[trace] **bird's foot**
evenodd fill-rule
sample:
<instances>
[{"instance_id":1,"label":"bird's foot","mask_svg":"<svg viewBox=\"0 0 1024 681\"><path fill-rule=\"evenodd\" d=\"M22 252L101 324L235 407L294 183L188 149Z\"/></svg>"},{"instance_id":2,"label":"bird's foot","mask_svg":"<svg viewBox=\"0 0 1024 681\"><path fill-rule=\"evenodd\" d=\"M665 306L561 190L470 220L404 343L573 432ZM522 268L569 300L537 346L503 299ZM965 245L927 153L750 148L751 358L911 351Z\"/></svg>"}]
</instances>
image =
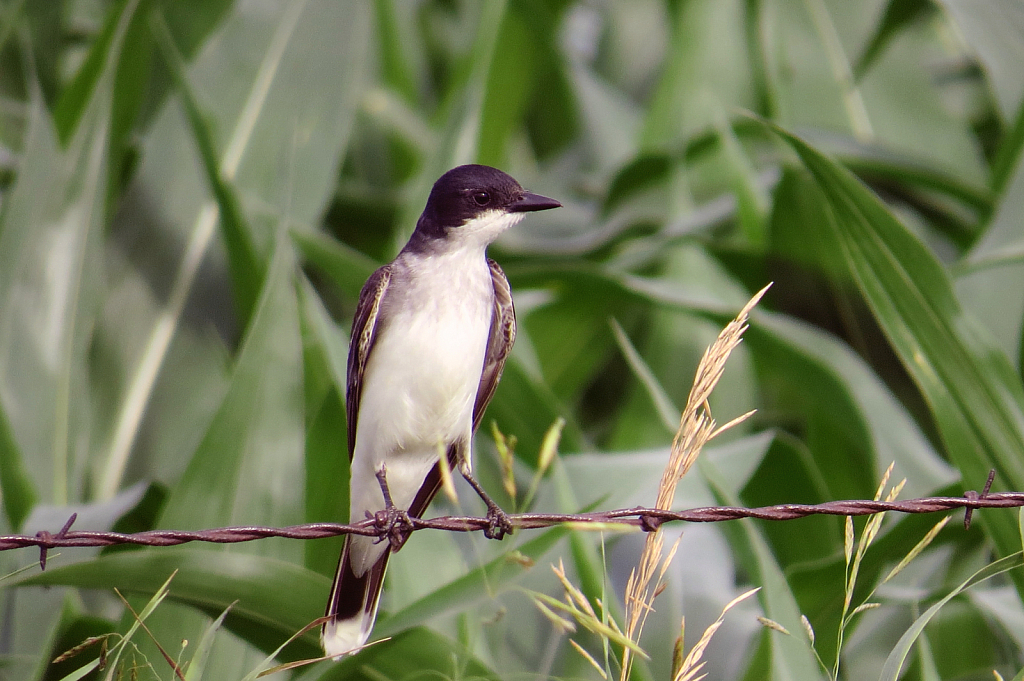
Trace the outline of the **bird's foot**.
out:
<instances>
[{"instance_id":1,"label":"bird's foot","mask_svg":"<svg viewBox=\"0 0 1024 681\"><path fill-rule=\"evenodd\" d=\"M385 541L389 541L392 552L398 551L408 538L414 527L407 512L392 505L391 507L380 510L373 514L367 513L367 517L374 519L374 526L378 533L373 543L379 543Z\"/></svg>"},{"instance_id":2,"label":"bird's foot","mask_svg":"<svg viewBox=\"0 0 1024 681\"><path fill-rule=\"evenodd\" d=\"M376 474L385 502L385 508L373 514L366 512L367 517L373 519L378 534L375 543L386 541L390 543L392 552L396 552L402 547L414 528L413 524L407 512L394 505L386 478L386 468L383 464Z\"/></svg>"},{"instance_id":3,"label":"bird's foot","mask_svg":"<svg viewBox=\"0 0 1024 681\"><path fill-rule=\"evenodd\" d=\"M493 539L502 540L506 534L511 534L513 530L511 521L507 514L496 504L492 502L488 506L487 517L488 523L488 527L484 529L484 536L489 539Z\"/></svg>"},{"instance_id":4,"label":"bird's foot","mask_svg":"<svg viewBox=\"0 0 1024 681\"><path fill-rule=\"evenodd\" d=\"M487 515L488 525L483 531L485 538L501 540L508 534L512 534L513 526L508 514L503 511L483 489L479 483L466 468L462 468L461 472L463 476L488 507Z\"/></svg>"}]
</instances>

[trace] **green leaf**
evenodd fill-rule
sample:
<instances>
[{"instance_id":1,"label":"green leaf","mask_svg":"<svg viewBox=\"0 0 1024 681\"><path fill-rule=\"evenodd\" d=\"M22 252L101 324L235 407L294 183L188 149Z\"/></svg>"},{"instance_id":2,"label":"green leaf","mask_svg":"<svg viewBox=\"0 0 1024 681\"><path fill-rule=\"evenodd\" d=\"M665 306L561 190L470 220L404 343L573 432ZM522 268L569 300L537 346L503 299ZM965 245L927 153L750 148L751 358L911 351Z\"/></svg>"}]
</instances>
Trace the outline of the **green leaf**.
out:
<instances>
[{"instance_id":1,"label":"green leaf","mask_svg":"<svg viewBox=\"0 0 1024 681\"><path fill-rule=\"evenodd\" d=\"M100 33L89 47L88 53L71 80L61 93L53 112L60 137L65 143L73 133L99 80L99 75L110 59L117 61L112 113L112 156L120 166L114 174L130 165L132 159L123 157L132 132L146 127L164 102L170 84L165 71L154 64L152 39L148 19L156 4L165 15L175 44L186 59L190 59L232 4L232 0L209 0L194 6L190 3L121 0L111 3ZM39 71L42 80L47 80L68 40L60 31L68 29L60 22L69 20L61 6L45 2L44 7L57 9L52 17L40 11L40 7L30 6L37 37L37 58L41 61ZM110 52L113 37L122 19L129 22L124 35L124 45L115 55ZM43 85L49 101L48 83ZM47 20L53 21L54 27L47 26Z\"/></svg>"},{"instance_id":2,"label":"green leaf","mask_svg":"<svg viewBox=\"0 0 1024 681\"><path fill-rule=\"evenodd\" d=\"M1005 135L999 146L996 156L992 163L992 174L991 183L993 191L998 195L1005 191L1012 174L1020 163L1024 149L1024 100L1022 100L1016 114L1013 125Z\"/></svg>"},{"instance_id":3,"label":"green leaf","mask_svg":"<svg viewBox=\"0 0 1024 681\"><path fill-rule=\"evenodd\" d=\"M462 612L516 586L518 579L526 570L517 559L519 554L537 562L570 532L565 527L555 527L540 532L489 562L476 568L404 607L395 613L380 617L374 632L374 637L393 636L419 625L428 623L430 619L447 614ZM400 561L408 557L399 553L392 560ZM518 554L515 558L509 555L513 551Z\"/></svg>"},{"instance_id":4,"label":"green leaf","mask_svg":"<svg viewBox=\"0 0 1024 681\"><path fill-rule=\"evenodd\" d=\"M215 30L233 5L232 0L209 0L197 5L189 2L175 1L161 3L161 9L179 50L186 60L190 60L203 45L211 31Z\"/></svg>"},{"instance_id":5,"label":"green leaf","mask_svg":"<svg viewBox=\"0 0 1024 681\"><path fill-rule=\"evenodd\" d=\"M301 482L294 474L303 468L304 412L302 398L301 344L297 303L292 278L295 258L283 233L252 325L241 347L227 395L180 481L172 489L161 519L162 525L181 528L199 528L236 523L290 524L301 520ZM284 553L294 555L296 547Z\"/></svg>"},{"instance_id":6,"label":"green leaf","mask_svg":"<svg viewBox=\"0 0 1024 681\"><path fill-rule=\"evenodd\" d=\"M62 29L63 8L54 3L29 3L24 0L17 0L6 4L0 24L0 48L7 49L11 38L19 36L16 29L27 23L30 45L25 46L25 52L31 55L36 79L43 99L51 111L60 94L59 59L63 42Z\"/></svg>"},{"instance_id":7,"label":"green leaf","mask_svg":"<svg viewBox=\"0 0 1024 681\"><path fill-rule=\"evenodd\" d=\"M251 230L242 211L237 190L232 181L234 173L229 177L223 176L208 121L200 109L188 77L186 66L178 52L167 24L157 10L151 17L152 32L163 59L173 76L210 189L216 200L219 212L219 221L227 253L238 311L243 326L247 324L253 313L265 275L263 262L256 250ZM282 24L282 32L290 34L299 15L293 12ZM301 5L295 4L297 8L301 11Z\"/></svg>"},{"instance_id":8,"label":"green leaf","mask_svg":"<svg viewBox=\"0 0 1024 681\"><path fill-rule=\"evenodd\" d=\"M323 303L306 277L298 277L297 288L299 297L306 367L305 374L306 378L307 408L312 411L319 406L319 399L329 387L334 387L343 397L347 387L348 335L333 321ZM313 417L313 413L307 413L307 418ZM310 375L315 370L318 376ZM313 386L317 386L321 389L315 390Z\"/></svg>"},{"instance_id":9,"label":"green leaf","mask_svg":"<svg viewBox=\"0 0 1024 681\"><path fill-rule=\"evenodd\" d=\"M643 386L655 408L665 430L670 434L674 434L679 427L680 409L673 404L672 400L630 340L625 331L613 317L611 321L613 332L620 349L634 376Z\"/></svg>"},{"instance_id":10,"label":"green leaf","mask_svg":"<svg viewBox=\"0 0 1024 681\"><path fill-rule=\"evenodd\" d=\"M760 115L773 118L778 114L778 104L779 92L769 64L769 52L767 45L771 39L770 31L767 27L765 4L762 0L746 0L745 5L744 25L748 60L752 73L752 87L755 104L754 110Z\"/></svg>"},{"instance_id":11,"label":"green leaf","mask_svg":"<svg viewBox=\"0 0 1024 681\"><path fill-rule=\"evenodd\" d=\"M964 168L949 169L926 161L914 155L877 147L851 144L847 145L839 144L838 157L842 164L862 178L865 182L878 184L911 198L916 194L933 193L953 200L982 216L991 210L997 193L981 184ZM978 227L972 223L971 228L976 231Z\"/></svg>"},{"instance_id":12,"label":"green leaf","mask_svg":"<svg viewBox=\"0 0 1024 681\"><path fill-rule=\"evenodd\" d=\"M62 678L61 681L78 681L99 667L99 661L98 659L91 662L86 665Z\"/></svg>"},{"instance_id":13,"label":"green leaf","mask_svg":"<svg viewBox=\"0 0 1024 681\"><path fill-rule=\"evenodd\" d=\"M607 315L630 315L621 297L616 299L603 295L601 291L574 285L545 306L519 317L519 329L522 334L522 343L531 345L539 360L544 382L562 402L569 403L577 399L579 394L598 377L609 353L613 351L614 341L607 322Z\"/></svg>"},{"instance_id":14,"label":"green leaf","mask_svg":"<svg viewBox=\"0 0 1024 681\"><path fill-rule=\"evenodd\" d=\"M229 605L207 628L204 632L198 644L195 652L189 662L186 674L186 681L200 681L203 677L207 660L217 632L218 632L223 624L225 619L230 611L231 607Z\"/></svg>"},{"instance_id":15,"label":"green leaf","mask_svg":"<svg viewBox=\"0 0 1024 681\"><path fill-rule=\"evenodd\" d=\"M111 527L111 531L127 534L154 529L154 523L163 507L167 494L167 488L159 483L149 483L138 502L128 512L121 515ZM138 550L137 546L121 544L104 547L101 552L116 552L122 550Z\"/></svg>"},{"instance_id":16,"label":"green leaf","mask_svg":"<svg viewBox=\"0 0 1024 681\"><path fill-rule=\"evenodd\" d=\"M320 232L296 230L292 232L292 238L306 260L328 277L340 291L353 299L357 299L364 283L380 265L364 254Z\"/></svg>"},{"instance_id":17,"label":"green leaf","mask_svg":"<svg viewBox=\"0 0 1024 681\"><path fill-rule=\"evenodd\" d=\"M963 307L982 322L1006 355L1015 359L1019 371L1021 366L1022 338L1022 321L1024 317L1024 239L1020 227L1024 214L1024 156L1018 154L1014 166L1008 169L1004 188L991 209L991 217L985 231L965 258L957 264L956 291ZM1024 136L1024 122L1020 133Z\"/></svg>"},{"instance_id":18,"label":"green leaf","mask_svg":"<svg viewBox=\"0 0 1024 681\"><path fill-rule=\"evenodd\" d=\"M929 0L889 0L873 34L864 49L854 68L854 74L857 79L861 79L881 54L890 41L910 25L925 16L934 7Z\"/></svg>"},{"instance_id":19,"label":"green leaf","mask_svg":"<svg viewBox=\"0 0 1024 681\"><path fill-rule=\"evenodd\" d=\"M526 107L536 68L537 52L540 46L531 33L527 20L513 9L504 13L487 77L486 92L481 110L476 156L480 163L499 167L505 165L506 148L511 134L520 123L522 114Z\"/></svg>"},{"instance_id":20,"label":"green leaf","mask_svg":"<svg viewBox=\"0 0 1024 681\"><path fill-rule=\"evenodd\" d=\"M305 455L305 522L347 522L349 510L349 462L345 411L343 398L346 388L346 362L347 340L329 317L317 295L305 278L300 278L298 286L302 327L306 428ZM305 566L328 576L333 575L343 543L343 537L332 540L305 543Z\"/></svg>"},{"instance_id":21,"label":"green leaf","mask_svg":"<svg viewBox=\"0 0 1024 681\"><path fill-rule=\"evenodd\" d=\"M95 96L105 74L112 74L119 65L121 46L130 30L140 31L136 17L145 13L137 11L142 3L138 0L121 0L111 7L101 33L71 83L65 88L54 111L54 121L62 143L66 145L76 132L78 124ZM134 54L135 59L143 55ZM133 30L128 27L135 23ZM115 90L123 90L123 85Z\"/></svg>"},{"instance_id":22,"label":"green leaf","mask_svg":"<svg viewBox=\"0 0 1024 681\"><path fill-rule=\"evenodd\" d=\"M592 149L597 167L610 174L637 152L636 138L642 124L643 110L625 93L609 84L597 73L580 65L570 69L567 76L574 98L580 109L582 136Z\"/></svg>"},{"instance_id":23,"label":"green leaf","mask_svg":"<svg viewBox=\"0 0 1024 681\"><path fill-rule=\"evenodd\" d=\"M994 636L989 624L991 613L977 607L972 600L985 588L977 588L965 597L955 598L940 608L917 639L918 659L933 667L932 675L921 681L942 681L942 679L963 678L982 670L991 674L994 660L999 660L1000 637ZM928 650L928 659L919 654Z\"/></svg>"},{"instance_id":24,"label":"green leaf","mask_svg":"<svg viewBox=\"0 0 1024 681\"><path fill-rule=\"evenodd\" d=\"M19 531L38 500L38 494L27 469L2 406L0 404L0 488L5 514L12 530Z\"/></svg>"},{"instance_id":25,"label":"green leaf","mask_svg":"<svg viewBox=\"0 0 1024 681\"><path fill-rule=\"evenodd\" d=\"M1024 566L1024 555L1019 551L991 563L977 572L921 615L902 636L886 660L879 681L897 681L904 663L911 651L916 640L923 632L926 626L950 600L971 587L996 575Z\"/></svg>"},{"instance_id":26,"label":"green leaf","mask_svg":"<svg viewBox=\"0 0 1024 681\"><path fill-rule=\"evenodd\" d=\"M135 607L129 615L130 622L124 635L119 638L112 648L108 661L112 669L117 670L122 655L129 646L137 650L137 647L130 644L131 639L144 627L144 623L164 601L168 594L170 584L176 574L172 572L167 576L166 580L153 590L152 595L141 607Z\"/></svg>"},{"instance_id":27,"label":"green leaf","mask_svg":"<svg viewBox=\"0 0 1024 681\"><path fill-rule=\"evenodd\" d=\"M413 71L411 54L413 47L410 43L410 36L403 33L399 17L399 9L409 10L397 6L405 3L397 3L393 0L375 0L377 28L380 42L380 52L384 82L397 92L406 100L410 102L415 101L417 85Z\"/></svg>"},{"instance_id":28,"label":"green leaf","mask_svg":"<svg viewBox=\"0 0 1024 681\"><path fill-rule=\"evenodd\" d=\"M906 408L858 354L845 344L816 328L783 315L756 313L754 325L745 336L760 365L769 367L761 374L775 377L773 383L788 377L798 395L791 396L795 404L802 402L807 412L835 420L832 427L823 424L820 444L818 462L831 498L870 496L879 478L889 464L895 461L897 478L907 477L907 495L923 495L956 481L957 474L934 448ZM826 444L829 430L835 436L855 438L855 448L871 456L864 462L851 454L852 461L836 461L840 443ZM828 406L819 410L815 403Z\"/></svg>"},{"instance_id":29,"label":"green leaf","mask_svg":"<svg viewBox=\"0 0 1024 681\"><path fill-rule=\"evenodd\" d=\"M581 428L568 410L558 399L543 381L526 368L514 352L505 366L501 381L484 418L485 423L496 420L502 433L513 435L517 437L516 457L532 466L536 464L544 432L559 416L567 420L562 435L562 447L567 450L578 450L583 448L584 438Z\"/></svg>"},{"instance_id":30,"label":"green leaf","mask_svg":"<svg viewBox=\"0 0 1024 681\"><path fill-rule=\"evenodd\" d=\"M168 594L170 599L197 609L215 618L231 607L223 623L227 629L265 651L271 651L284 640L321 615L330 584L327 578L292 563L273 558L195 548L166 548L115 554L71 565L50 568L46 572L17 577L7 583L11 586L60 585L91 589L117 589L124 593L148 597L156 593L171 574L176 572ZM288 659L317 655L319 650L315 632L309 632L287 652ZM156 609L147 624L156 634L155 621L169 609L165 606ZM185 633L189 637L198 637L205 626ZM159 636L160 641L176 640Z\"/></svg>"},{"instance_id":31,"label":"green leaf","mask_svg":"<svg viewBox=\"0 0 1024 681\"><path fill-rule=\"evenodd\" d=\"M1024 6L1014 0L938 0L938 3L955 23L970 47L978 56L1003 117L1008 120L1013 118L1022 102L1024 87L1016 68L1024 58Z\"/></svg>"},{"instance_id":32,"label":"green leaf","mask_svg":"<svg viewBox=\"0 0 1024 681\"><path fill-rule=\"evenodd\" d=\"M793 135L778 129L778 134L796 151L814 178L832 213L825 236L843 256L852 276L898 356L929 404L948 454L960 470L967 485L980 485L992 467L997 470L997 489L1024 489L1024 391L1005 355L993 350L978 332L977 325L964 314L954 296L948 276L932 254L853 176ZM1007 514L986 514L985 523L1001 552L1007 555L1017 549L1017 531Z\"/></svg>"},{"instance_id":33,"label":"green leaf","mask_svg":"<svg viewBox=\"0 0 1024 681\"><path fill-rule=\"evenodd\" d=\"M213 147L221 150L217 163L217 177L238 191L260 262L270 258L279 226L313 225L329 200L333 174L345 150L360 95L368 33L369 9L364 3L312 0L274 7L274 12L254 12L253 6L237 4L225 18L222 27L184 74L210 126ZM117 489L142 426L142 414L152 415L152 400L160 398L158 380L182 391L195 385L179 385L196 376L189 370L178 376L161 375L162 367L175 350L172 341L180 334L183 318L196 310L195 298L218 307L223 284L205 285L200 274L223 267L223 254L212 239L220 210L209 194L206 181L209 170L196 161L193 133L179 107L170 102L156 119L143 144L143 155L130 196L144 196L143 220L130 220L120 229L133 244L132 259L165 263L170 250L175 267L159 274L170 282L168 299L155 316L143 349L126 372L130 376L116 419L115 434L102 474L101 494L110 495ZM192 18L172 6L166 17L187 56L188 43L216 8L208 3ZM227 337L237 335L229 315L219 315L218 321ZM170 475L180 475L180 466L174 466ZM295 101L306 103L297 112Z\"/></svg>"},{"instance_id":34,"label":"green leaf","mask_svg":"<svg viewBox=\"0 0 1024 681\"><path fill-rule=\"evenodd\" d=\"M738 16L739 8L719 3L675 3L670 5L670 41L657 84L644 113L643 129L639 137L641 150L649 151L677 145L691 133L714 123L716 108L746 105L745 95L738 94L734 79L745 78L746 37ZM710 64L716 64L713 71L705 67ZM738 96L744 100L730 99Z\"/></svg>"},{"instance_id":35,"label":"green leaf","mask_svg":"<svg viewBox=\"0 0 1024 681\"><path fill-rule=\"evenodd\" d=\"M469 651L452 641L424 627L419 627L408 631L386 642L374 645L329 667L325 673L316 677L318 681L381 681L385 679L401 679L422 676L441 679L454 678L480 679L486 681L497 681L500 677Z\"/></svg>"},{"instance_id":36,"label":"green leaf","mask_svg":"<svg viewBox=\"0 0 1024 681\"><path fill-rule=\"evenodd\" d=\"M349 462L345 424L346 415L343 402L337 389L332 387L324 397L306 434L305 459L305 522L347 522L349 514ZM327 576L333 575L343 544L343 538L305 543L305 566Z\"/></svg>"},{"instance_id":37,"label":"green leaf","mask_svg":"<svg viewBox=\"0 0 1024 681\"><path fill-rule=\"evenodd\" d=\"M950 482L954 473L928 441L911 416L865 361L838 339L811 326L786 316L755 310L745 344L753 352L761 377L771 377L768 384L777 390L780 378L792 382L795 392L793 400L782 405L788 410L800 404L810 417L818 411L840 428L841 436L872 457L868 466L834 456L837 443L831 442L821 458L832 495L855 497L873 492L878 476L891 461L896 461L911 485L923 494ZM729 304L729 300L739 298L734 291L726 298L723 286L708 290L698 284L589 269L564 272L566 280L581 279L591 288L618 287L618 291L630 293L637 302L656 305L669 310L687 312L720 325L730 320L742 303ZM684 262L691 271L698 266L692 259ZM549 282L560 273L552 269L547 276ZM713 280L712 272L702 274L705 281Z\"/></svg>"},{"instance_id":38,"label":"green leaf","mask_svg":"<svg viewBox=\"0 0 1024 681\"><path fill-rule=\"evenodd\" d=\"M752 521L745 519L738 522L738 529L726 528L734 543L743 546L743 552L750 556L746 566L752 573L752 581L762 587L758 595L766 617L782 625L792 632L803 631L797 602L774 555ZM771 649L771 677L808 681L822 679L819 668L805 637L787 636L773 632L770 639ZM741 505L732 484L725 480L715 465L706 457L699 457L697 466L723 505Z\"/></svg>"},{"instance_id":39,"label":"green leaf","mask_svg":"<svg viewBox=\"0 0 1024 681\"><path fill-rule=\"evenodd\" d=\"M302 380L302 352L296 296L293 280L294 257L289 240L282 226L262 296L236 362L229 390L179 482L171 490L159 524L165 527L197 529L230 525L288 525L300 523L304 517L303 490L304 410ZM150 627L158 641L179 641L198 637L196 631L205 629L204 617L188 616L176 607L159 611ZM269 540L246 545L243 550L301 563L303 548L298 542ZM215 677L226 673L234 653L216 646L208 670ZM212 616L218 615L234 598L219 604Z\"/></svg>"},{"instance_id":40,"label":"green leaf","mask_svg":"<svg viewBox=\"0 0 1024 681\"><path fill-rule=\"evenodd\" d=\"M741 231L747 244L753 249L764 248L768 206L768 198L765 191L759 184L757 174L741 145L737 135L727 118L724 110L718 106L714 117L715 127L731 181L732 188L738 204L737 216Z\"/></svg>"},{"instance_id":41,"label":"green leaf","mask_svg":"<svg viewBox=\"0 0 1024 681\"><path fill-rule=\"evenodd\" d=\"M113 625L109 620L95 616L83 615L63 625L47 657L48 662L69 651L84 644L89 638L102 636L110 631ZM50 664L46 669L47 679L61 679L78 678L73 675L82 673L82 669L91 669L99 665L100 644L95 642L62 662Z\"/></svg>"},{"instance_id":42,"label":"green leaf","mask_svg":"<svg viewBox=\"0 0 1024 681\"><path fill-rule=\"evenodd\" d=\"M61 506L79 497L82 481L74 476L87 465L84 449L76 444L88 438L89 393L86 366L91 334L103 289L100 269L106 194L112 73L106 70L66 151L54 136L53 124L35 90L27 110L28 128L21 168L15 186L5 199L0 234L0 380L3 386L3 406L14 440L25 458L34 462L30 470L41 498Z\"/></svg>"}]
</instances>

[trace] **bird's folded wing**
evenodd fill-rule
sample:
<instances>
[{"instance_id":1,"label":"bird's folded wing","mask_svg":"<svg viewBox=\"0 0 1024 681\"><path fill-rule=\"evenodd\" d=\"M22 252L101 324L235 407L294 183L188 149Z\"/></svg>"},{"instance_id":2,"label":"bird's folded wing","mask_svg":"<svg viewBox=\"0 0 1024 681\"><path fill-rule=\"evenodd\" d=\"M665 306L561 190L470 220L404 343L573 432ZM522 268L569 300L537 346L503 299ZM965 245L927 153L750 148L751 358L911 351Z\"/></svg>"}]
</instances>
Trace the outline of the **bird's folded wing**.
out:
<instances>
[{"instance_id":1,"label":"bird's folded wing","mask_svg":"<svg viewBox=\"0 0 1024 681\"><path fill-rule=\"evenodd\" d=\"M377 323L380 311L390 283L392 274L391 265L385 265L375 271L367 281L361 291L354 318L349 350L346 395L346 410L348 434L348 448L350 459L354 455L356 438L357 421L364 373L377 335Z\"/></svg>"}]
</instances>

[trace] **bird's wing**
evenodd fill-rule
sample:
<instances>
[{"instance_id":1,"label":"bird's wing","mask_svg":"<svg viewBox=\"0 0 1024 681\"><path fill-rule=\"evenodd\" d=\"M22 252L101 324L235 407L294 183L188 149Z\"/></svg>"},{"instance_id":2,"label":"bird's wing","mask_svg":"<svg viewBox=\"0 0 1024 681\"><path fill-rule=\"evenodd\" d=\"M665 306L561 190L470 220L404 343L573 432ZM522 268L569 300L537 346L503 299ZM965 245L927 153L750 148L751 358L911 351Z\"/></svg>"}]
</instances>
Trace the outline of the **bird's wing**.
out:
<instances>
[{"instance_id":1,"label":"bird's wing","mask_svg":"<svg viewBox=\"0 0 1024 681\"><path fill-rule=\"evenodd\" d=\"M494 260L488 260L494 291L492 319L481 379L475 401L473 416L473 431L476 431L499 382L505 362L514 342L516 333L516 320L510 286L500 266ZM441 480L439 465L435 465L429 472L408 511L412 517L421 517L440 488ZM469 443L455 443L448 448L449 469L456 470L461 457L466 454L460 449Z\"/></svg>"},{"instance_id":2,"label":"bird's wing","mask_svg":"<svg viewBox=\"0 0 1024 681\"><path fill-rule=\"evenodd\" d=\"M354 455L357 424L364 372L377 336L377 320L392 277L391 265L385 265L375 271L367 281L361 291L353 322L350 343L348 362L346 394L346 409L348 436L348 447L350 458Z\"/></svg>"},{"instance_id":3,"label":"bird's wing","mask_svg":"<svg viewBox=\"0 0 1024 681\"><path fill-rule=\"evenodd\" d=\"M505 362L515 340L516 332L516 319L510 286L502 269L494 260L488 260L494 292L492 319L481 378L475 402L473 416L473 425L474 433L479 426L486 408L491 400L501 377Z\"/></svg>"}]
</instances>

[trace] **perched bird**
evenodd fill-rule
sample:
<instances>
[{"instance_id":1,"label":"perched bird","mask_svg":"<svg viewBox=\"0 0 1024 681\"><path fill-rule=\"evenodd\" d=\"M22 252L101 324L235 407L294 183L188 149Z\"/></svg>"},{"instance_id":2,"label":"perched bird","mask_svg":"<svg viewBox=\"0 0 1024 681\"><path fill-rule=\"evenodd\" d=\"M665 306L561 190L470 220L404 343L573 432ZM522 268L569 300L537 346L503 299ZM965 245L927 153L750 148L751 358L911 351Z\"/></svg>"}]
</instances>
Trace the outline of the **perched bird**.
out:
<instances>
[{"instance_id":1,"label":"perched bird","mask_svg":"<svg viewBox=\"0 0 1024 681\"><path fill-rule=\"evenodd\" d=\"M516 321L509 284L499 265L486 257L486 247L529 212L561 207L559 202L524 190L514 178L486 165L461 165L437 179L413 234L395 260L377 270L363 286L354 319L348 359L347 396L348 449L351 461L350 522L385 515L394 526L403 513L419 518L440 487L439 452L444 451L453 470L457 468L487 503L490 526L486 534L500 539L508 528L507 518L472 477L472 438L493 395L515 337ZM393 531L389 540L348 534L329 599L321 637L326 655L339 657L365 644L373 627L389 554L400 547L406 535Z\"/></svg>"}]
</instances>

